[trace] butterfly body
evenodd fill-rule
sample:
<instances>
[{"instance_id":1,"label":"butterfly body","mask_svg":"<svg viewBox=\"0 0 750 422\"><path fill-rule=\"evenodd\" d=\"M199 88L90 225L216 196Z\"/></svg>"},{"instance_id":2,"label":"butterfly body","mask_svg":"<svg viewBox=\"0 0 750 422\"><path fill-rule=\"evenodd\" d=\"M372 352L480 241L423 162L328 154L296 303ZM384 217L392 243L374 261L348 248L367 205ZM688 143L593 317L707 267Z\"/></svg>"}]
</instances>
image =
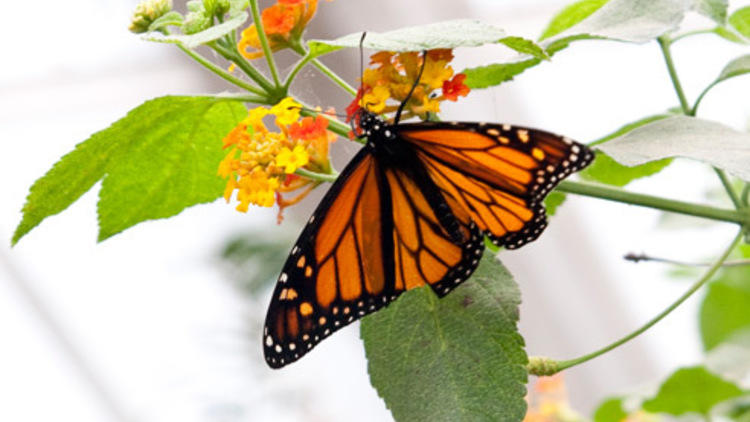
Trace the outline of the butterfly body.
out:
<instances>
[{"instance_id":1,"label":"butterfly body","mask_svg":"<svg viewBox=\"0 0 750 422\"><path fill-rule=\"evenodd\" d=\"M280 367L298 359L323 339L338 329L386 305L411 288L428 285L441 297L471 276L482 256L485 236L498 245L514 249L537 238L546 225L542 199L561 179L587 165L594 157L589 149L566 138L537 130L496 124L426 122L409 124L390 124L361 108L357 117L359 135L367 138L367 144L347 165L315 211L299 238L282 270L269 307L263 339L266 361L272 368Z\"/></svg>"}]
</instances>

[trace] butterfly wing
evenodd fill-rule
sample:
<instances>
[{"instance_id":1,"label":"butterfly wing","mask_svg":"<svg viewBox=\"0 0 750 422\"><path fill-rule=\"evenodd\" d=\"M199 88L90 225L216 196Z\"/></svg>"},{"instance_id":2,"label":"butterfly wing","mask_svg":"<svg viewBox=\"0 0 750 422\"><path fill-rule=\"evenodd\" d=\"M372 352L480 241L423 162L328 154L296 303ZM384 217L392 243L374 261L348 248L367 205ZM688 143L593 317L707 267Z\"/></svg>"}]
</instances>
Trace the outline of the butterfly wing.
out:
<instances>
[{"instance_id":1,"label":"butterfly wing","mask_svg":"<svg viewBox=\"0 0 750 422\"><path fill-rule=\"evenodd\" d=\"M461 242L457 241L441 226L440 217L433 208L435 200L429 201L425 195L440 195L434 184L430 185L433 192L424 192L410 174L395 168L384 168L368 148L363 148L342 173L321 202L300 236L284 266L273 294L266 319L263 341L265 358L270 367L277 368L299 359L323 339L340 328L386 305L407 289L429 284L442 296L470 275L476 267L484 247L481 234L466 214L457 229L461 232Z\"/></svg>"},{"instance_id":2,"label":"butterfly wing","mask_svg":"<svg viewBox=\"0 0 750 422\"><path fill-rule=\"evenodd\" d=\"M445 197L455 204L454 208L462 208L484 233L497 245L509 248L516 248L536 239L547 225L543 201L544 196L568 175L587 166L593 160L593 153L585 146L569 139L543 131L520 127L475 123L426 123L398 125L398 137L411 144L433 180Z\"/></svg>"}]
</instances>

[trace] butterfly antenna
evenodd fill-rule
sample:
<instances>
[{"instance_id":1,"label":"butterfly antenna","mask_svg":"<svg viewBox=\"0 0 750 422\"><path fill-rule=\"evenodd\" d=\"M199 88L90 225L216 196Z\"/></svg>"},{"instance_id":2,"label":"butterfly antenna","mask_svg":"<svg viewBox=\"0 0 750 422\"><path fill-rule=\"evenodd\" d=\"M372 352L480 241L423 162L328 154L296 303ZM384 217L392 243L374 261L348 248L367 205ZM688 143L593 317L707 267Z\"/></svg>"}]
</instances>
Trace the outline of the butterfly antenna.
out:
<instances>
[{"instance_id":1,"label":"butterfly antenna","mask_svg":"<svg viewBox=\"0 0 750 422\"><path fill-rule=\"evenodd\" d=\"M423 73L426 63L427 55L426 57L427 50L422 50L423 57L423 61L416 79L409 92L405 98L399 106L394 119L394 124L398 124L400 117L405 106L413 94L416 88L419 83Z\"/></svg>"},{"instance_id":2,"label":"butterfly antenna","mask_svg":"<svg viewBox=\"0 0 750 422\"><path fill-rule=\"evenodd\" d=\"M366 31L363 31L359 44L360 54L360 76L361 76L359 89L361 90L363 85L362 86L364 79L364 62L363 43L367 34ZM361 103L360 106L362 105Z\"/></svg>"}]
</instances>

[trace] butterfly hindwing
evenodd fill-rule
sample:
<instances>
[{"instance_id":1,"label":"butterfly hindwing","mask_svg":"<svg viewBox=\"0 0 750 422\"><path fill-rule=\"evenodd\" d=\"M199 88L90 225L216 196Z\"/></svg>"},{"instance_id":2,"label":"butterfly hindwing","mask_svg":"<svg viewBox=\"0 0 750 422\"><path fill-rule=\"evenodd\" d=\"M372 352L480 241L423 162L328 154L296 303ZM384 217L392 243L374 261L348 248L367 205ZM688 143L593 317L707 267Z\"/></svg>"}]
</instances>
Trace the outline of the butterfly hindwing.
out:
<instances>
[{"instance_id":1,"label":"butterfly hindwing","mask_svg":"<svg viewBox=\"0 0 750 422\"><path fill-rule=\"evenodd\" d=\"M474 123L424 123L398 125L398 137L413 145L418 157L442 193L466 212L477 225L495 244L509 248L517 248L537 238L546 226L546 217L542 201L545 195L572 172L580 170L591 162L593 155L586 146L565 138L543 131L515 126Z\"/></svg>"}]
</instances>

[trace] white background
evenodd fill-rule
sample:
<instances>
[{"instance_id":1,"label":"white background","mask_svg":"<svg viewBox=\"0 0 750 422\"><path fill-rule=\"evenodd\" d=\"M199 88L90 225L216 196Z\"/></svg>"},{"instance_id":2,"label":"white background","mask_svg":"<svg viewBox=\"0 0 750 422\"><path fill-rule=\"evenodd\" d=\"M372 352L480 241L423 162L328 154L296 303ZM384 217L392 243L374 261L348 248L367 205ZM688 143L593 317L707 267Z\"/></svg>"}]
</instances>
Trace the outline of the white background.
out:
<instances>
[{"instance_id":1,"label":"white background","mask_svg":"<svg viewBox=\"0 0 750 422\"><path fill-rule=\"evenodd\" d=\"M162 95L216 92L231 89L168 45L145 43L126 29L135 1L73 0L64 2L4 2L1 32L4 59L0 71L0 394L0 420L33 421L306 421L390 420L389 414L368 381L363 350L356 325L341 331L301 361L279 372L266 369L257 339L268 298L247 299L220 270L217 255L228 236L263 226L272 234L296 230L315 202L310 200L292 212L282 228L274 225L275 211L255 209L243 215L222 202L194 207L171 219L144 223L97 245L95 208L98 186L64 212L43 222L14 248L8 246L29 186L74 145L148 99ZM624 263L622 254L633 251L687 260L706 260L720 251L733 235L733 226L672 218L668 230L659 212L586 198L569 198L540 240L519 251L502 253L522 289L521 329L530 353L568 358L587 353L636 328L674 300L688 284L668 278L662 265ZM656 44L636 45L592 41L579 43L496 90L478 91L444 112L445 119L501 121L544 128L588 143L621 125L678 104ZM696 318L700 294L640 338L599 359L565 372L571 399L575 408L587 414L604 396L631 391L646 391L674 368L701 360ZM333 37L360 30L380 30L459 17L475 17L502 27L510 34L536 38L547 20L566 2L554 0L395 1L336 0L322 3L310 33L316 37ZM683 41L674 47L675 60L688 96L693 99L730 59L748 51L709 35ZM707 190L718 188L714 174L696 163L678 162L656 177L633 183L628 189L692 201L704 201ZM704 101L700 114L745 130L750 112L747 106L748 80L740 78L718 86ZM349 100L311 70L294 86L296 94L311 103L342 108ZM323 59L354 84L360 64L356 52L345 52ZM497 49L458 50L455 69L485 64ZM341 140L334 147L338 169L358 146ZM691 17L689 25L707 24L701 18Z\"/></svg>"}]
</instances>

